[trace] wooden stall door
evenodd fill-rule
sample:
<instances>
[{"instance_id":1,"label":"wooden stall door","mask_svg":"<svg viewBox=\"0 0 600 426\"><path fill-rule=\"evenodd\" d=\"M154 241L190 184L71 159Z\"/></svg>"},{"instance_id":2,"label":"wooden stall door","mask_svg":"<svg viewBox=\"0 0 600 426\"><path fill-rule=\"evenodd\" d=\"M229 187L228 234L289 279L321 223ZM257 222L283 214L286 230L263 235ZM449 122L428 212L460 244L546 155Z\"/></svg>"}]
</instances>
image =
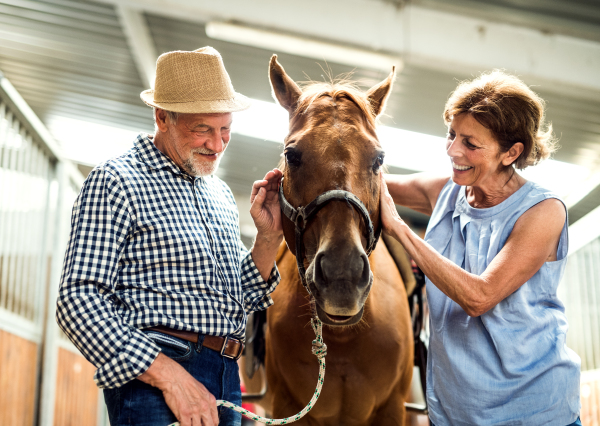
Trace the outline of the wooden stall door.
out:
<instances>
[{"instance_id":1,"label":"wooden stall door","mask_svg":"<svg viewBox=\"0 0 600 426\"><path fill-rule=\"evenodd\" d=\"M81 356L63 348L59 348L54 421L54 426L67 426L96 425L98 417L98 389L93 380L93 376L96 368Z\"/></svg>"},{"instance_id":2,"label":"wooden stall door","mask_svg":"<svg viewBox=\"0 0 600 426\"><path fill-rule=\"evenodd\" d=\"M33 425L34 416L37 354L37 344L2 330L0 330L0 425Z\"/></svg>"},{"instance_id":3,"label":"wooden stall door","mask_svg":"<svg viewBox=\"0 0 600 426\"><path fill-rule=\"evenodd\" d=\"M600 426L600 370L582 371L581 380L581 402L582 406L581 415L581 421L584 426Z\"/></svg>"}]
</instances>

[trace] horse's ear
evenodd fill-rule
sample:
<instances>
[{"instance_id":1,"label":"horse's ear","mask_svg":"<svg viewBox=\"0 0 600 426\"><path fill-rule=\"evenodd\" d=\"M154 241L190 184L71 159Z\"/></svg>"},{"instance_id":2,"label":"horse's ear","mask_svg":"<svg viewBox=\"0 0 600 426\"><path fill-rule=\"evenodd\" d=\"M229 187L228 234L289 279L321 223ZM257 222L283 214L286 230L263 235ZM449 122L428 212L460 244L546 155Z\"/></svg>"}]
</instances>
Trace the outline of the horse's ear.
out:
<instances>
[{"instance_id":1,"label":"horse's ear","mask_svg":"<svg viewBox=\"0 0 600 426\"><path fill-rule=\"evenodd\" d=\"M367 97L371 106L373 112L375 116L379 116L385 109L386 103L389 96L390 95L395 77L395 66L393 66L390 74L385 80L378 84L372 87L367 93Z\"/></svg>"},{"instance_id":2,"label":"horse's ear","mask_svg":"<svg viewBox=\"0 0 600 426\"><path fill-rule=\"evenodd\" d=\"M280 105L284 107L290 114L294 112L296 108L298 100L301 94L301 90L297 84L288 76L283 68L277 60L277 55L274 54L270 60L269 69L269 77L274 98L278 101Z\"/></svg>"}]
</instances>

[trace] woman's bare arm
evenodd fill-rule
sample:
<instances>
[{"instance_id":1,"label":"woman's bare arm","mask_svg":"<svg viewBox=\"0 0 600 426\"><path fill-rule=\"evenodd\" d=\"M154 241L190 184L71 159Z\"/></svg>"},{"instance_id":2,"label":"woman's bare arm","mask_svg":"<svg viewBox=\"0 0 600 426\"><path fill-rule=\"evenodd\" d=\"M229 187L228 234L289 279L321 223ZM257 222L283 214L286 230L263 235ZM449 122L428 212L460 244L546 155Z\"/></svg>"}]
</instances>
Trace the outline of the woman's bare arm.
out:
<instances>
[{"instance_id":1,"label":"woman's bare arm","mask_svg":"<svg viewBox=\"0 0 600 426\"><path fill-rule=\"evenodd\" d=\"M476 317L485 313L515 291L535 274L546 261L555 260L559 240L566 218L565 206L557 199L548 199L532 207L518 219L506 243L481 276L469 273L441 255L412 231L397 214L392 198L386 194L385 186L382 182L382 220L385 231L401 242L411 256L431 281L444 293L463 308L468 315Z\"/></svg>"},{"instance_id":2,"label":"woman's bare arm","mask_svg":"<svg viewBox=\"0 0 600 426\"><path fill-rule=\"evenodd\" d=\"M394 175L390 174L384 175L389 191L395 203L425 214L431 215L439 194L449 178L448 176L433 175L429 173L417 173L408 175Z\"/></svg>"}]
</instances>

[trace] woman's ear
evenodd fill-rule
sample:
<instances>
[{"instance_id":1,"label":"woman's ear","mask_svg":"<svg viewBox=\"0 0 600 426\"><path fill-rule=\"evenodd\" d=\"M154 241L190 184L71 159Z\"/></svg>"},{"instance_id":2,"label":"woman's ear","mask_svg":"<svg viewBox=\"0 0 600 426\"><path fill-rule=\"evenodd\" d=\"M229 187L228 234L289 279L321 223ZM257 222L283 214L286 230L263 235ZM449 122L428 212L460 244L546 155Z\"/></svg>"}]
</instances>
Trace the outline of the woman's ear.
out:
<instances>
[{"instance_id":1,"label":"woman's ear","mask_svg":"<svg viewBox=\"0 0 600 426\"><path fill-rule=\"evenodd\" d=\"M502 164L505 166L509 166L515 162L519 157L524 150L524 144L521 142L515 142L512 146L505 154L504 159L503 157Z\"/></svg>"}]
</instances>

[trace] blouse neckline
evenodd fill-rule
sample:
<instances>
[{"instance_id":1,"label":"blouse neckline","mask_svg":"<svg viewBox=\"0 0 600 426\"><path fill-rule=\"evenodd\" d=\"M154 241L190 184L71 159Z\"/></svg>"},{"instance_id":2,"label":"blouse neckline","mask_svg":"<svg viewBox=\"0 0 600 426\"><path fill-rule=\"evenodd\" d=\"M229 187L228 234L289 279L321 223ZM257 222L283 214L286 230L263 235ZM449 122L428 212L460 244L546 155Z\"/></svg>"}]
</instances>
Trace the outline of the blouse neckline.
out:
<instances>
[{"instance_id":1,"label":"blouse neckline","mask_svg":"<svg viewBox=\"0 0 600 426\"><path fill-rule=\"evenodd\" d=\"M502 202L494 206L486 208L476 208L471 206L466 199L466 187L463 185L460 189L456 205L456 209L458 213L464 213L474 218L486 218L491 217L505 210L522 199L529 190L533 183L532 181L527 181L521 187Z\"/></svg>"}]
</instances>

